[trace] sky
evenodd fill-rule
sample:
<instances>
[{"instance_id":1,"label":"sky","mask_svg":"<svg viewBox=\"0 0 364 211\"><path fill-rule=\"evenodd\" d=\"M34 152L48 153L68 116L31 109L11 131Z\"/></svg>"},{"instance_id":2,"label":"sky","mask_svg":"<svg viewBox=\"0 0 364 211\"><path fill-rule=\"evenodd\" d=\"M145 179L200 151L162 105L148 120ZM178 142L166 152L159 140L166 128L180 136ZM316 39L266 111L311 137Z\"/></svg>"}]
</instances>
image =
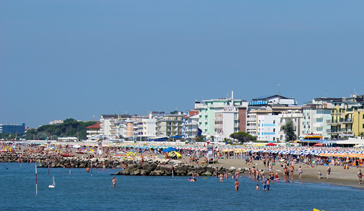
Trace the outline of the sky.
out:
<instances>
[{"instance_id":1,"label":"sky","mask_svg":"<svg viewBox=\"0 0 364 211\"><path fill-rule=\"evenodd\" d=\"M22 0L16 1L0 0L0 124L15 124L24 123L30 127L37 127L59 119L73 118L79 120L98 120L102 114L137 114L146 115L151 111L187 111L194 108L194 101L229 97L234 90L234 98L249 101L260 96L280 94L286 97L294 97L301 106L317 97L349 97L351 93L364 94L363 78L364 52L364 1L295 1L214 1L177 1L83 0L44 0L34 1Z\"/></svg>"}]
</instances>

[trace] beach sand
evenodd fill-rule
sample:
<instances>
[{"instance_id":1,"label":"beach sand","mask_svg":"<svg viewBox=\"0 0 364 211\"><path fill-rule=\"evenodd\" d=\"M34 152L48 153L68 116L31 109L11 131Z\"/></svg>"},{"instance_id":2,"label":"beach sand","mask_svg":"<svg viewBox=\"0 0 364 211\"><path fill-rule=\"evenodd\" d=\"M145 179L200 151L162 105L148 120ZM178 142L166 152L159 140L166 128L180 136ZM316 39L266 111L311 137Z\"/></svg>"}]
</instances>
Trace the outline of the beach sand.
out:
<instances>
[{"instance_id":1,"label":"beach sand","mask_svg":"<svg viewBox=\"0 0 364 211\"><path fill-rule=\"evenodd\" d=\"M318 183L324 183L343 186L350 186L356 188L364 188L363 182L359 186L359 181L357 175L359 168L353 167L344 170L343 166L331 166L331 172L329 180L326 178L327 172L327 166L318 165L317 167L312 168L305 165L301 165L303 173L302 174L301 179L299 179L298 170L300 164L295 164L294 168L295 166L293 181L295 182ZM237 159L220 159L217 164L210 164L211 166L218 167L223 166L221 167L228 168L232 167L239 168L252 168L254 164L256 169L262 169L266 172L265 174L267 177L268 167L263 166L263 161L254 161L252 165L246 165L245 160ZM273 171L278 173L279 177L283 182L283 168L280 163L273 166ZM318 179L318 171L320 170L322 174L321 179ZM244 175L248 176L248 172L245 171ZM200 158L200 163L202 160Z\"/></svg>"}]
</instances>

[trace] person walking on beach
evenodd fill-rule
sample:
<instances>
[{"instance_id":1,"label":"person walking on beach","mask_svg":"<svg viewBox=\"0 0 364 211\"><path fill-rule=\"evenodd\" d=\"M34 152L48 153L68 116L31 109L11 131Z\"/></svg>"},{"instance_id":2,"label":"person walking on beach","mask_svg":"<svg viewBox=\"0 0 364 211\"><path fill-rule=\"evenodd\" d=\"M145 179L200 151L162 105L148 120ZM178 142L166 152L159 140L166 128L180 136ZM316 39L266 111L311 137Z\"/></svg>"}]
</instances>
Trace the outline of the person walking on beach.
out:
<instances>
[{"instance_id":1,"label":"person walking on beach","mask_svg":"<svg viewBox=\"0 0 364 211\"><path fill-rule=\"evenodd\" d=\"M318 172L318 179L320 179L322 174L321 173L320 169Z\"/></svg>"},{"instance_id":2,"label":"person walking on beach","mask_svg":"<svg viewBox=\"0 0 364 211\"><path fill-rule=\"evenodd\" d=\"M330 178L331 168L332 167L328 166L327 171L327 179L329 179Z\"/></svg>"},{"instance_id":3,"label":"person walking on beach","mask_svg":"<svg viewBox=\"0 0 364 211\"><path fill-rule=\"evenodd\" d=\"M116 180L114 176L112 179L113 187L115 187L117 179Z\"/></svg>"},{"instance_id":4,"label":"person walking on beach","mask_svg":"<svg viewBox=\"0 0 364 211\"><path fill-rule=\"evenodd\" d=\"M299 175L299 179L301 179L301 176L303 172L301 167L300 165L298 171Z\"/></svg>"},{"instance_id":5,"label":"person walking on beach","mask_svg":"<svg viewBox=\"0 0 364 211\"><path fill-rule=\"evenodd\" d=\"M359 184L361 184L362 180L362 173L360 168L358 172L359 173L357 173L359 181Z\"/></svg>"},{"instance_id":6,"label":"person walking on beach","mask_svg":"<svg viewBox=\"0 0 364 211\"><path fill-rule=\"evenodd\" d=\"M235 186L235 190L238 191L240 186L239 182L238 181L237 179L234 184Z\"/></svg>"}]
</instances>

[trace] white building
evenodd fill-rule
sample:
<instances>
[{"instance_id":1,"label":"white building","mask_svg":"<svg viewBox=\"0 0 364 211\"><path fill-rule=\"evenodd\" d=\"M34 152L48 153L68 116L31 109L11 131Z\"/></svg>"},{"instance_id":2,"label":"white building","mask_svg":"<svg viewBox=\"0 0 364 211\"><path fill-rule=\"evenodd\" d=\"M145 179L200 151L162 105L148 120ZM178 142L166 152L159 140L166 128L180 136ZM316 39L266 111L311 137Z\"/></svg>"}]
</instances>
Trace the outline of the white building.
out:
<instances>
[{"instance_id":1,"label":"white building","mask_svg":"<svg viewBox=\"0 0 364 211\"><path fill-rule=\"evenodd\" d=\"M248 104L248 102L238 99L233 99L233 91L231 98L222 98L218 99L204 100L202 102L195 102L195 109L199 111L199 127L202 131L203 135L210 136L220 137L220 139L224 137L229 137L231 133L240 131L242 132L246 132L246 119ZM236 116L233 115L236 114Z\"/></svg>"},{"instance_id":2,"label":"white building","mask_svg":"<svg viewBox=\"0 0 364 211\"><path fill-rule=\"evenodd\" d=\"M65 121L61 120L53 120L55 121L51 121L50 120L49 125L56 125L61 124Z\"/></svg>"},{"instance_id":3,"label":"white building","mask_svg":"<svg viewBox=\"0 0 364 211\"><path fill-rule=\"evenodd\" d=\"M191 111L189 112L190 116L185 117L183 121L182 128L182 135L185 140L189 142L196 142L196 138L198 134L198 124L199 120L198 111Z\"/></svg>"},{"instance_id":4,"label":"white building","mask_svg":"<svg viewBox=\"0 0 364 211\"><path fill-rule=\"evenodd\" d=\"M229 106L230 107L226 107L215 110L215 131L214 135L216 140L218 141L222 141L226 138L230 138L230 134L237 132L239 132L239 111L237 107Z\"/></svg>"},{"instance_id":5,"label":"white building","mask_svg":"<svg viewBox=\"0 0 364 211\"><path fill-rule=\"evenodd\" d=\"M317 102L313 104L308 104L303 106L303 114L302 133L301 137L305 136L306 135L319 135L323 136L324 137L322 138L327 140L331 138L330 131L331 133L331 110L334 106L329 103Z\"/></svg>"},{"instance_id":6,"label":"white building","mask_svg":"<svg viewBox=\"0 0 364 211\"><path fill-rule=\"evenodd\" d=\"M280 119L278 115L259 115L258 118L258 135L257 140L264 141L271 141L276 142L279 137L280 126L279 125Z\"/></svg>"},{"instance_id":7,"label":"white building","mask_svg":"<svg viewBox=\"0 0 364 211\"><path fill-rule=\"evenodd\" d=\"M303 115L301 111L302 110L287 110L289 111L284 111L278 115L279 119L280 119L279 128L280 128L288 122L286 121L292 120L294 131L297 138L299 138L302 134L302 129ZM283 130L279 130L279 140L277 141L284 142L286 141L286 135L284 131Z\"/></svg>"}]
</instances>

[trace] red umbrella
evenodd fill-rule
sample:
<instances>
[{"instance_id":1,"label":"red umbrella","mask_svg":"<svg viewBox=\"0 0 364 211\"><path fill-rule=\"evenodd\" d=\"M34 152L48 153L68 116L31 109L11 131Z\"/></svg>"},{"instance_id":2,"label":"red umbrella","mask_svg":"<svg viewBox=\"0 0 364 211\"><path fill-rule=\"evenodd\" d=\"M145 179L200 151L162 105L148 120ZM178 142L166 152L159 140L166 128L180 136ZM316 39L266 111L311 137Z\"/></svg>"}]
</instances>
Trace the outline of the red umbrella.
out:
<instances>
[{"instance_id":1,"label":"red umbrella","mask_svg":"<svg viewBox=\"0 0 364 211\"><path fill-rule=\"evenodd\" d=\"M269 143L265 146L277 146L277 145L273 143Z\"/></svg>"},{"instance_id":2,"label":"red umbrella","mask_svg":"<svg viewBox=\"0 0 364 211\"><path fill-rule=\"evenodd\" d=\"M320 147L324 146L320 143L318 143L312 146L319 147Z\"/></svg>"}]
</instances>

